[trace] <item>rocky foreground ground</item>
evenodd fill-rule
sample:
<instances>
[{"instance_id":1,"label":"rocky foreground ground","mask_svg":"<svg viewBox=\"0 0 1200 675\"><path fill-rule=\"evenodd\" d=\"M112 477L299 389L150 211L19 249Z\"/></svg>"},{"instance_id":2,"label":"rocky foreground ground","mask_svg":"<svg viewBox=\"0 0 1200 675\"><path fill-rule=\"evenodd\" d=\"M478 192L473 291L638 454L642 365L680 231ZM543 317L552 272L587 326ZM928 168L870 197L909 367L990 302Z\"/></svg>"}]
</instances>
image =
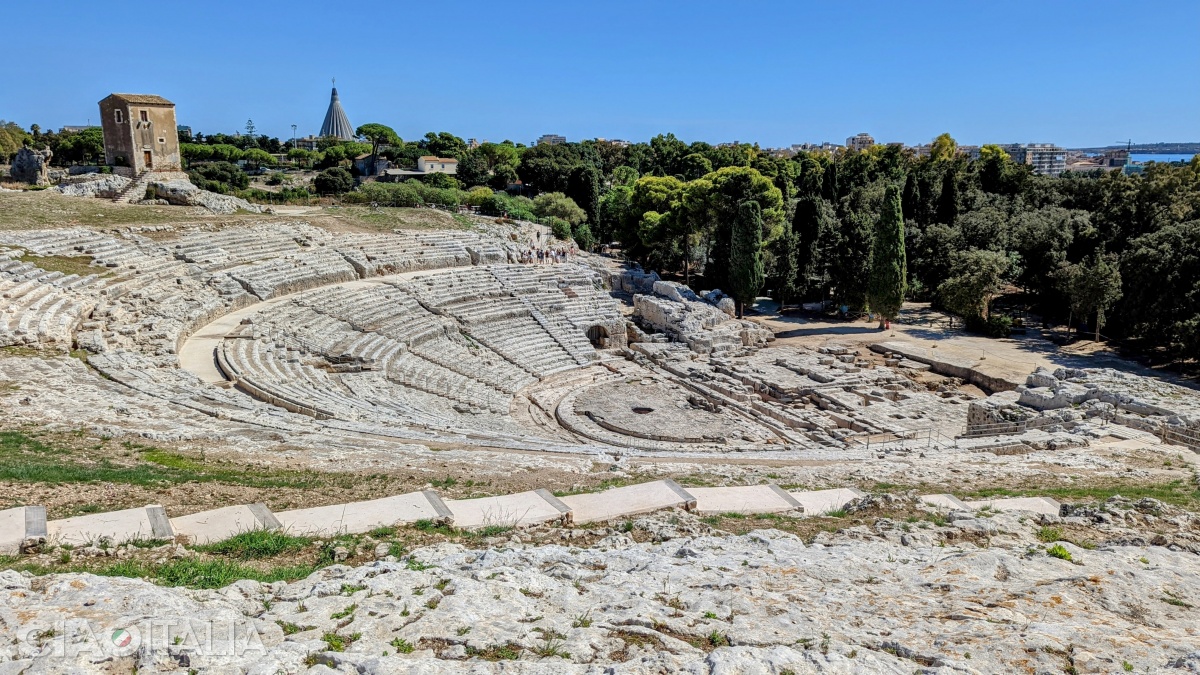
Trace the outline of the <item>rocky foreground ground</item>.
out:
<instances>
[{"instance_id":1,"label":"rocky foreground ground","mask_svg":"<svg viewBox=\"0 0 1200 675\"><path fill-rule=\"evenodd\" d=\"M383 673L1026 673L1200 672L1200 541L1197 517L1154 502L1113 499L1101 506L1070 510L1070 517L952 513L944 520L888 519L818 535L809 542L778 530L756 530L740 536L719 532L687 513L662 514L601 531L560 530L557 544L522 543L523 533L479 551L453 543L421 548L398 560L382 545L373 564L329 566L296 583L241 581L219 590L170 589L137 579L71 573L38 577L9 570L0 575L0 673L118 672Z\"/></svg>"}]
</instances>

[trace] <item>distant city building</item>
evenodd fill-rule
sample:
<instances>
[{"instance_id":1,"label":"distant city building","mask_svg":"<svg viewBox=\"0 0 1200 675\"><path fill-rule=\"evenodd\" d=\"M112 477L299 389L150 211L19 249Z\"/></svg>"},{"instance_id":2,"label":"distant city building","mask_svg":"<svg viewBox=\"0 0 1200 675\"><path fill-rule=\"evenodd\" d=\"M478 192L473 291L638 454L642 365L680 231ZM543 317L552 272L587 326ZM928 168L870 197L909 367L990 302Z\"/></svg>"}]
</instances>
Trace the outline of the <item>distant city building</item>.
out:
<instances>
[{"instance_id":1,"label":"distant city building","mask_svg":"<svg viewBox=\"0 0 1200 675\"><path fill-rule=\"evenodd\" d=\"M354 131L340 102L337 89L333 86L329 106L320 131L319 136L324 137L332 137L351 142L355 138Z\"/></svg>"},{"instance_id":2,"label":"distant city building","mask_svg":"<svg viewBox=\"0 0 1200 675\"><path fill-rule=\"evenodd\" d=\"M177 125L177 133L180 138L184 140L190 141L192 138L192 129L190 126L182 125Z\"/></svg>"},{"instance_id":3,"label":"distant city building","mask_svg":"<svg viewBox=\"0 0 1200 675\"><path fill-rule=\"evenodd\" d=\"M564 136L555 134L545 134L538 138L535 144L540 145L546 144L549 145L555 145L564 144L568 141Z\"/></svg>"},{"instance_id":4,"label":"distant city building","mask_svg":"<svg viewBox=\"0 0 1200 675\"><path fill-rule=\"evenodd\" d=\"M367 177L376 176L385 171L391 168L391 164L388 160L377 157L374 163L374 170L372 170L371 153L365 153L358 156L353 160L353 164L359 176Z\"/></svg>"},{"instance_id":5,"label":"distant city building","mask_svg":"<svg viewBox=\"0 0 1200 675\"><path fill-rule=\"evenodd\" d=\"M477 148L482 144L474 138L470 138L467 142L468 149L475 149Z\"/></svg>"},{"instance_id":6,"label":"distant city building","mask_svg":"<svg viewBox=\"0 0 1200 675\"><path fill-rule=\"evenodd\" d=\"M450 174L452 175L457 173L458 160L451 158L440 158L433 156L424 156L417 159L417 171L423 174L438 173Z\"/></svg>"},{"instance_id":7,"label":"distant city building","mask_svg":"<svg viewBox=\"0 0 1200 675\"><path fill-rule=\"evenodd\" d=\"M628 147L632 145L632 143L626 140L618 139L608 139L597 137L594 141L599 142L607 143L613 146L623 148Z\"/></svg>"},{"instance_id":8,"label":"distant city building","mask_svg":"<svg viewBox=\"0 0 1200 675\"><path fill-rule=\"evenodd\" d=\"M60 133L66 134L73 133L78 133L88 129L99 128L95 125L65 125L60 129Z\"/></svg>"},{"instance_id":9,"label":"distant city building","mask_svg":"<svg viewBox=\"0 0 1200 675\"><path fill-rule=\"evenodd\" d=\"M311 135L301 138L295 139L294 143L296 148L312 151L317 151L319 145L320 137Z\"/></svg>"},{"instance_id":10,"label":"distant city building","mask_svg":"<svg viewBox=\"0 0 1200 675\"><path fill-rule=\"evenodd\" d=\"M875 139L867 133L860 133L847 139L846 144L847 148L858 151L865 150L875 145Z\"/></svg>"},{"instance_id":11,"label":"distant city building","mask_svg":"<svg viewBox=\"0 0 1200 675\"><path fill-rule=\"evenodd\" d=\"M112 94L99 102L105 149L106 165L130 169L119 173L139 174L145 171L181 171L181 162L174 104L161 96L134 94Z\"/></svg>"},{"instance_id":12,"label":"distant city building","mask_svg":"<svg viewBox=\"0 0 1200 675\"><path fill-rule=\"evenodd\" d=\"M1014 162L1031 166L1034 173L1039 175L1060 176L1066 169L1066 149L1052 144L1033 144L1008 144L999 146L1010 156Z\"/></svg>"}]
</instances>

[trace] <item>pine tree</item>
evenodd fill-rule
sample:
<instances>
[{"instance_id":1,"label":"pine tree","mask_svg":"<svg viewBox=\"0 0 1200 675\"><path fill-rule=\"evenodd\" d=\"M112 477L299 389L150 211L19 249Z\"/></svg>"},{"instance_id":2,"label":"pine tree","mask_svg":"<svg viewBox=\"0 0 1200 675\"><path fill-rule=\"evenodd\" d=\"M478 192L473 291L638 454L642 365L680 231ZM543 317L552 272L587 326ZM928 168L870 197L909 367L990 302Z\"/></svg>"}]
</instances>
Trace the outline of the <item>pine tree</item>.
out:
<instances>
[{"instance_id":1,"label":"pine tree","mask_svg":"<svg viewBox=\"0 0 1200 675\"><path fill-rule=\"evenodd\" d=\"M736 300L738 318L742 318L746 302L752 303L763 286L765 273L762 256L762 223L760 207L756 201L746 200L739 205L737 216L731 227L730 266L728 278L732 297Z\"/></svg>"},{"instance_id":2,"label":"pine tree","mask_svg":"<svg viewBox=\"0 0 1200 675\"><path fill-rule=\"evenodd\" d=\"M957 178L956 171L951 167L944 172L941 194L937 206L937 216L938 222L948 225L953 225L957 217L958 212L957 199Z\"/></svg>"},{"instance_id":3,"label":"pine tree","mask_svg":"<svg viewBox=\"0 0 1200 675\"><path fill-rule=\"evenodd\" d=\"M904 236L904 220L902 211L900 191L894 185L887 188L879 219L874 229L868 295L868 300L872 310L880 315L879 327L884 328L886 320L893 320L899 312L905 296L907 275Z\"/></svg>"}]
</instances>

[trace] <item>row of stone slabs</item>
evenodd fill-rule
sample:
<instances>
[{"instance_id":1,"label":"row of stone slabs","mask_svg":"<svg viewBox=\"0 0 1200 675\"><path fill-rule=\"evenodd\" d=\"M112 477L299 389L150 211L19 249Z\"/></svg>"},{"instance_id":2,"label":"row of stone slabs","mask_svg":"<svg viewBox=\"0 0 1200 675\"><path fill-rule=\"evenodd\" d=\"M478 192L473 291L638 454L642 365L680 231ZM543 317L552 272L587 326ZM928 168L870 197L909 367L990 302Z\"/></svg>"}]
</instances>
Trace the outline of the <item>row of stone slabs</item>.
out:
<instances>
[{"instance_id":1,"label":"row of stone slabs","mask_svg":"<svg viewBox=\"0 0 1200 675\"><path fill-rule=\"evenodd\" d=\"M137 540L163 539L194 544L212 543L251 530L282 530L293 534L320 537L365 533L378 527L409 524L427 520L470 530L493 526L521 527L550 522L582 524L607 521L672 508L683 508L704 515L728 513L749 514L791 512L819 515L840 509L864 493L852 488L789 492L773 484L737 487L685 488L669 479L611 489L603 492L556 497L544 488L510 495L462 500L443 500L436 492L428 490L368 501L272 513L264 504L238 505L169 519L164 508L157 505L46 522L45 507L30 506L0 511L0 554L17 554L23 541L37 537L56 544L86 545L107 541L111 546ZM1044 497L964 503L950 495L932 495L921 498L932 506L966 511L987 505L996 510L1025 510L1058 515L1058 503Z\"/></svg>"}]
</instances>

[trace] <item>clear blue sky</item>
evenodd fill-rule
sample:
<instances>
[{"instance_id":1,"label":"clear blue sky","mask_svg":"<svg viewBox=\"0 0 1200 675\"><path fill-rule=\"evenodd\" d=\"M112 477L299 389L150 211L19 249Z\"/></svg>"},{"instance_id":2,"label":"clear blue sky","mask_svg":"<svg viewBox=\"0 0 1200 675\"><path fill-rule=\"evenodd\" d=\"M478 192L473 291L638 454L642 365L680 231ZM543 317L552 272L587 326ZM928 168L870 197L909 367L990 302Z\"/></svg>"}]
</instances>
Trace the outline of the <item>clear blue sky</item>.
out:
<instances>
[{"instance_id":1,"label":"clear blue sky","mask_svg":"<svg viewBox=\"0 0 1200 675\"><path fill-rule=\"evenodd\" d=\"M924 142L947 130L961 143L1054 142L1067 146L1106 145L1127 137L1139 142L1200 140L1200 0L875 1L677 2L646 0L487 2L173 1L148 4L61 0L51 9L42 3L14 2L5 7L4 51L10 62L0 70L0 118L50 128L97 120L97 102L110 92L157 93L176 101L179 121L203 132L236 132L252 117L259 131L287 139L295 122L301 135L318 131L328 102L330 78L335 77L351 123L383 122L409 140L435 129L480 139L529 142L542 133L641 140L670 130L685 140L758 142L766 146L835 140L866 130L881 141Z\"/></svg>"}]
</instances>

